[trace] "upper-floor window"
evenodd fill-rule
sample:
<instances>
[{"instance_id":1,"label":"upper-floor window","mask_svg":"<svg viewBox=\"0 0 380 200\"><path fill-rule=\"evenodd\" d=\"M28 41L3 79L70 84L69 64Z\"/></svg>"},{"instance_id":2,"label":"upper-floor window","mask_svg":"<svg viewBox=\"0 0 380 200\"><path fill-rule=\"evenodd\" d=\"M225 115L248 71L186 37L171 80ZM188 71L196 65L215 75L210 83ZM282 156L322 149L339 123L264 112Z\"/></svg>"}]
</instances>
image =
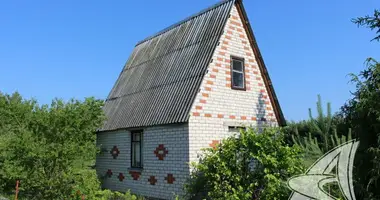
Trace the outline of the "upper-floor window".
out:
<instances>
[{"instance_id":1,"label":"upper-floor window","mask_svg":"<svg viewBox=\"0 0 380 200\"><path fill-rule=\"evenodd\" d=\"M246 90L245 89L245 81L244 58L232 57L231 58L231 85L232 89Z\"/></svg>"},{"instance_id":2,"label":"upper-floor window","mask_svg":"<svg viewBox=\"0 0 380 200\"><path fill-rule=\"evenodd\" d=\"M142 148L143 147L142 143L143 135L143 131L132 131L131 134L131 167L134 168L141 168L143 167L142 162L142 157L143 153Z\"/></svg>"}]
</instances>

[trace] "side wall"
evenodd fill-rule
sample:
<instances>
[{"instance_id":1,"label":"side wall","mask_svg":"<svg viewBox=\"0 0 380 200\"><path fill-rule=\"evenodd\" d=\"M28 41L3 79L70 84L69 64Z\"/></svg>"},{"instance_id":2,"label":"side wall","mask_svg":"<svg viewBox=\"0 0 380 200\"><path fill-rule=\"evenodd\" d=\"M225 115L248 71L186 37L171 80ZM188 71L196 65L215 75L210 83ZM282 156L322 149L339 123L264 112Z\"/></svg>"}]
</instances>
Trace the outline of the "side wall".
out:
<instances>
[{"instance_id":1,"label":"side wall","mask_svg":"<svg viewBox=\"0 0 380 200\"><path fill-rule=\"evenodd\" d=\"M143 170L134 170L130 169L131 163L131 135L129 131L107 132L97 134L97 143L101 148L103 153L97 157L96 165L99 176L103 178L103 187L112 190L124 192L130 189L132 193L152 197L166 199L171 199L174 194L181 194L182 190L182 186L189 174L189 170L188 163L189 161L188 124L180 124L176 125L172 125L149 127L143 129ZM160 160L156 154L156 149L160 150L160 146L164 152L168 153ZM114 159L111 153L114 149L115 145L119 153Z\"/></svg>"},{"instance_id":2,"label":"side wall","mask_svg":"<svg viewBox=\"0 0 380 200\"><path fill-rule=\"evenodd\" d=\"M246 32L236 6L231 10L231 15L225 27L224 32L213 56L213 60L204 79L191 111L191 115L189 123L190 139L190 161L198 161L197 155L201 148L211 147L219 142L219 140L234 133L229 131L229 126L250 125L259 127L265 124L277 125L277 121L262 76L257 63ZM231 89L230 56L243 57L245 61L245 69L246 91L236 90Z\"/></svg>"}]
</instances>

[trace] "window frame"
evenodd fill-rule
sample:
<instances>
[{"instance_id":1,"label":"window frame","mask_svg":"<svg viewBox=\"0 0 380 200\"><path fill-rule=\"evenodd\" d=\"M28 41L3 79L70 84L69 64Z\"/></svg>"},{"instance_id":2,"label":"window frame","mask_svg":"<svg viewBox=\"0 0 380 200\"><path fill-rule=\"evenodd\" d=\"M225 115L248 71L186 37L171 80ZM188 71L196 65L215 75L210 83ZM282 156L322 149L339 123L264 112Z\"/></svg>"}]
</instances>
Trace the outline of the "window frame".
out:
<instances>
[{"instance_id":1,"label":"window frame","mask_svg":"<svg viewBox=\"0 0 380 200\"><path fill-rule=\"evenodd\" d=\"M143 167L143 130L133 130L135 131L131 131L131 140L130 144L131 146L130 163L130 167L136 169L142 169ZM133 156L134 152L133 147L134 143L139 143L140 149L140 166L137 166L133 165ZM134 139L133 135L137 133L141 134L140 135L140 140L138 141L134 141Z\"/></svg>"},{"instance_id":2,"label":"window frame","mask_svg":"<svg viewBox=\"0 0 380 200\"><path fill-rule=\"evenodd\" d=\"M231 81L231 89L238 90L246 91L246 87L245 72L245 59L241 57L233 56L231 54L230 61L230 69L231 73L230 71ZM233 72L234 74L233 65L233 61L236 60L242 62L242 66L243 80L243 87L240 87L234 86L233 81ZM237 71L236 73L238 73Z\"/></svg>"}]
</instances>

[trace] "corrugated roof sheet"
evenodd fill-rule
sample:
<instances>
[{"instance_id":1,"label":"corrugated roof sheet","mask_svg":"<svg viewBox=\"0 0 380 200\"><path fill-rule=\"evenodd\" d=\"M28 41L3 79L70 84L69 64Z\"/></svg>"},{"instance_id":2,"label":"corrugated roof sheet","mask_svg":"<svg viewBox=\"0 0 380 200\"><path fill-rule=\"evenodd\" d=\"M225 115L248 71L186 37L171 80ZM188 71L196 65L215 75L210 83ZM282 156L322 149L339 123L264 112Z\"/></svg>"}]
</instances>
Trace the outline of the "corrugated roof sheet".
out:
<instances>
[{"instance_id":1,"label":"corrugated roof sheet","mask_svg":"<svg viewBox=\"0 0 380 200\"><path fill-rule=\"evenodd\" d=\"M113 130L124 128L150 126L154 125L186 122L189 117L189 112L213 53L222 34L231 9L234 4L235 0L227 0L221 2L166 29L138 43L133 51L107 99L105 103L104 110L108 120L100 131Z\"/></svg>"}]
</instances>

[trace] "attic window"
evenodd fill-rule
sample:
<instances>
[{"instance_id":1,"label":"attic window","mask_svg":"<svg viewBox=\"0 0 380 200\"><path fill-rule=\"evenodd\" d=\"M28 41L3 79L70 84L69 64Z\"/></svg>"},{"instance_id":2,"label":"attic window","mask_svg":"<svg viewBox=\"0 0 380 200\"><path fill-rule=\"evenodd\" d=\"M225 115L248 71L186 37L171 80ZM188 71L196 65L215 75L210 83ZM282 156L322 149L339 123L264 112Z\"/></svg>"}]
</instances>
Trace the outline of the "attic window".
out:
<instances>
[{"instance_id":1,"label":"attic window","mask_svg":"<svg viewBox=\"0 0 380 200\"><path fill-rule=\"evenodd\" d=\"M245 77L244 62L244 58L233 57L232 55L231 60L231 88L234 89L240 90L244 90L246 89L245 84Z\"/></svg>"}]
</instances>

